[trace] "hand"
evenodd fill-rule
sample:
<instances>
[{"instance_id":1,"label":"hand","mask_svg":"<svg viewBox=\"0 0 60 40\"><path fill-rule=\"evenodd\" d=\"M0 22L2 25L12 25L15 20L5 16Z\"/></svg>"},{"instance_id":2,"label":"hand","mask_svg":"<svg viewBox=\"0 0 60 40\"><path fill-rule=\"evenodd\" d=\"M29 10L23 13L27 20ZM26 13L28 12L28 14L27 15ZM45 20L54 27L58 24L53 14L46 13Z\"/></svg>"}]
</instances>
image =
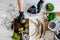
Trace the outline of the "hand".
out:
<instances>
[{"instance_id":1,"label":"hand","mask_svg":"<svg viewBox=\"0 0 60 40\"><path fill-rule=\"evenodd\" d=\"M22 12L21 11L19 17L18 15L18 20L19 20L21 24L22 22L22 21L24 18L24 13Z\"/></svg>"}]
</instances>

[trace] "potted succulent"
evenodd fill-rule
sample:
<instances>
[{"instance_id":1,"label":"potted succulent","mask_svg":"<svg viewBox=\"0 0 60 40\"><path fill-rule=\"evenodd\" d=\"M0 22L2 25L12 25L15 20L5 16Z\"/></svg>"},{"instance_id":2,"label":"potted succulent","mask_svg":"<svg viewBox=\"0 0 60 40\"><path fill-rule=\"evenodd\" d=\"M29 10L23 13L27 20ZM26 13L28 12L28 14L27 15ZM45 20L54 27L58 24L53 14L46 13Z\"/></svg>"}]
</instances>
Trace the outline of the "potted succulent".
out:
<instances>
[{"instance_id":1,"label":"potted succulent","mask_svg":"<svg viewBox=\"0 0 60 40\"><path fill-rule=\"evenodd\" d=\"M50 12L48 17L48 21L51 21L55 19L56 17L56 13L54 12Z\"/></svg>"},{"instance_id":2,"label":"potted succulent","mask_svg":"<svg viewBox=\"0 0 60 40\"><path fill-rule=\"evenodd\" d=\"M54 5L50 3L46 4L46 10L49 11L53 11L54 9Z\"/></svg>"}]
</instances>

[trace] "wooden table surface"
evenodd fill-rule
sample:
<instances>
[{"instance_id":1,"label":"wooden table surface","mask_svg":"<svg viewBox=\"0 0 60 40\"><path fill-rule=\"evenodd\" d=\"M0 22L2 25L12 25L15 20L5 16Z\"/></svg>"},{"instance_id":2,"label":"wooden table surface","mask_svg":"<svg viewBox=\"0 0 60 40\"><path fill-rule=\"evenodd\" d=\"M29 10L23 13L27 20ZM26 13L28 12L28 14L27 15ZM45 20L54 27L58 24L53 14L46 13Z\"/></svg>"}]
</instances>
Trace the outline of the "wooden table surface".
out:
<instances>
[{"instance_id":1,"label":"wooden table surface","mask_svg":"<svg viewBox=\"0 0 60 40\"><path fill-rule=\"evenodd\" d=\"M59 16L60 16L60 12L56 12L56 15Z\"/></svg>"}]
</instances>

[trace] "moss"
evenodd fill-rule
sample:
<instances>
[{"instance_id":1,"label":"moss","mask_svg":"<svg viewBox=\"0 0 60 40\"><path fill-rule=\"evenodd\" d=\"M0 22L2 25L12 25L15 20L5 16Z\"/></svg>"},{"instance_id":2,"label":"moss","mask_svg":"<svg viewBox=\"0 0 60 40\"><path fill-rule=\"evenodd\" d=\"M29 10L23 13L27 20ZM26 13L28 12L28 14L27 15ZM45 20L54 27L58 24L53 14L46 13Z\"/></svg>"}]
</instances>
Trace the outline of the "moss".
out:
<instances>
[{"instance_id":1,"label":"moss","mask_svg":"<svg viewBox=\"0 0 60 40\"><path fill-rule=\"evenodd\" d=\"M49 11L53 11L54 9L54 5L50 3L49 2L46 6L46 10Z\"/></svg>"}]
</instances>

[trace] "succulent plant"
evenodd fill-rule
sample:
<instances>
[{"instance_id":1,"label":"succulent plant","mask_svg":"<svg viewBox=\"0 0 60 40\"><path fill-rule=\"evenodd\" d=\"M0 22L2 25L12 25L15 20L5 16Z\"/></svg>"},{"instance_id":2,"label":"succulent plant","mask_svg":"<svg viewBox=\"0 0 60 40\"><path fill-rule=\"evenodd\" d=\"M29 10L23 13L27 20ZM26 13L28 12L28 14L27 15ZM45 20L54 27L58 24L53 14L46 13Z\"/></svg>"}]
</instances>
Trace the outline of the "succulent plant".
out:
<instances>
[{"instance_id":1,"label":"succulent plant","mask_svg":"<svg viewBox=\"0 0 60 40\"><path fill-rule=\"evenodd\" d=\"M25 27L28 28L29 26L29 24L27 23L25 23Z\"/></svg>"},{"instance_id":2,"label":"succulent plant","mask_svg":"<svg viewBox=\"0 0 60 40\"><path fill-rule=\"evenodd\" d=\"M19 32L23 32L24 31L23 27L18 29Z\"/></svg>"},{"instance_id":3,"label":"succulent plant","mask_svg":"<svg viewBox=\"0 0 60 40\"><path fill-rule=\"evenodd\" d=\"M20 35L14 32L12 38L14 40L20 40Z\"/></svg>"},{"instance_id":4,"label":"succulent plant","mask_svg":"<svg viewBox=\"0 0 60 40\"><path fill-rule=\"evenodd\" d=\"M55 19L56 17L56 13L54 12L50 12L48 17L48 21L51 21Z\"/></svg>"},{"instance_id":5,"label":"succulent plant","mask_svg":"<svg viewBox=\"0 0 60 40\"><path fill-rule=\"evenodd\" d=\"M53 11L54 9L54 5L50 3L49 2L46 6L46 10L49 11Z\"/></svg>"}]
</instances>

